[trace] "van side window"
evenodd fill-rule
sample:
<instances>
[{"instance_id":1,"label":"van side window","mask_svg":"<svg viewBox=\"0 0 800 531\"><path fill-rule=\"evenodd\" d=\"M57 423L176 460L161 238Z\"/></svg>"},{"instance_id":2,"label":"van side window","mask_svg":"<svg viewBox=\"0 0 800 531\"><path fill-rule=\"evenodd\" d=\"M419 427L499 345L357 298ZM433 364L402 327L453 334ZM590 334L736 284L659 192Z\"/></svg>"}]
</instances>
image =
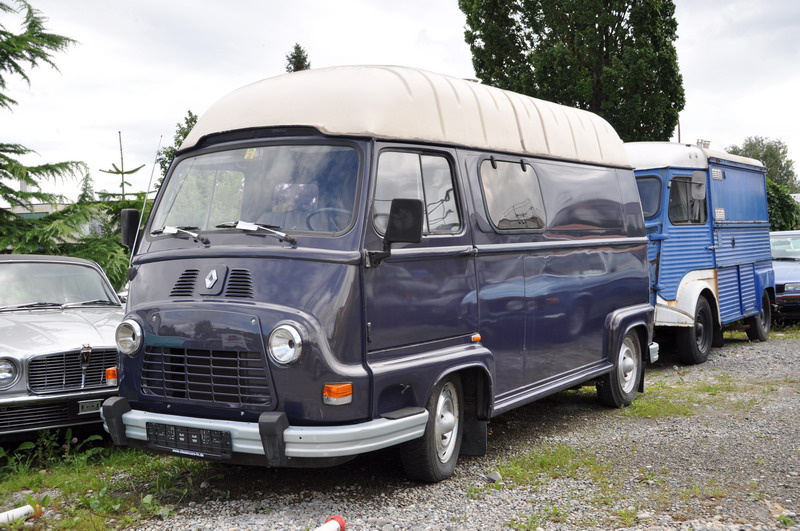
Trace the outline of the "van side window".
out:
<instances>
[{"instance_id":1,"label":"van side window","mask_svg":"<svg viewBox=\"0 0 800 531\"><path fill-rule=\"evenodd\" d=\"M545 210L538 178L533 168L529 165L523 165L519 162L509 162L486 160L480 166L480 176L489 217L498 230L519 229L536 229L543 228L545 224Z\"/></svg>"},{"instance_id":2,"label":"van side window","mask_svg":"<svg viewBox=\"0 0 800 531\"><path fill-rule=\"evenodd\" d=\"M670 190L668 212L670 221L674 224L704 224L707 218L706 198L696 200L692 198L691 191L692 182L687 178L674 178L670 183Z\"/></svg>"},{"instance_id":3,"label":"van side window","mask_svg":"<svg viewBox=\"0 0 800 531\"><path fill-rule=\"evenodd\" d=\"M378 233L385 234L391 202L394 198L421 199L425 206L424 234L448 234L460 232L461 222L458 210L451 166L445 157L436 155L389 151L381 153L379 160L373 209L373 222Z\"/></svg>"}]
</instances>

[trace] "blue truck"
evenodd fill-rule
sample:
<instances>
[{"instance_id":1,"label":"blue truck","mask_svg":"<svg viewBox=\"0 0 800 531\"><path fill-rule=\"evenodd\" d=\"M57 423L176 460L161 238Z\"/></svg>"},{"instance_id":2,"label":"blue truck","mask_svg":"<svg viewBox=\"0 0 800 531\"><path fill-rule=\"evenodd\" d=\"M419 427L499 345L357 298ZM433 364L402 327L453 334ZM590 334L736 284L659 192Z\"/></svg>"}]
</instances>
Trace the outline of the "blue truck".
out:
<instances>
[{"instance_id":1,"label":"blue truck","mask_svg":"<svg viewBox=\"0 0 800 531\"><path fill-rule=\"evenodd\" d=\"M771 307L775 299L774 276L771 258L765 168L759 161L695 145L664 142L633 142L625 145L636 176L647 232L651 279L651 301L655 306L655 324L659 332L673 335L678 356L683 363L696 364L706 362L712 346L723 346L722 327L743 320L749 340L766 341L770 330Z\"/></svg>"}]
</instances>

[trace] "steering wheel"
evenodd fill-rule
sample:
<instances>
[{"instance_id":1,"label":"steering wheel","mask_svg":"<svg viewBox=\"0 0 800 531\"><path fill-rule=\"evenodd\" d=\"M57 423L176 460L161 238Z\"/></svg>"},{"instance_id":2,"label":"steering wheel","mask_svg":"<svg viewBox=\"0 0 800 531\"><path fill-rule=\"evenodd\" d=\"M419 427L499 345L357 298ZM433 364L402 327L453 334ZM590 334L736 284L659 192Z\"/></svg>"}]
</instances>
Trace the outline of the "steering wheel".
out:
<instances>
[{"instance_id":1,"label":"steering wheel","mask_svg":"<svg viewBox=\"0 0 800 531\"><path fill-rule=\"evenodd\" d=\"M336 219L341 217L336 214L342 214L347 216L347 221L348 223L352 215L352 211L346 209L330 207L326 207L324 208L320 208L310 212L306 217L306 225L308 229L313 231L319 229L316 229L312 226L311 219L316 216L322 214L327 214L326 218L329 226L335 228L334 232L339 232L345 227L340 227Z\"/></svg>"}]
</instances>

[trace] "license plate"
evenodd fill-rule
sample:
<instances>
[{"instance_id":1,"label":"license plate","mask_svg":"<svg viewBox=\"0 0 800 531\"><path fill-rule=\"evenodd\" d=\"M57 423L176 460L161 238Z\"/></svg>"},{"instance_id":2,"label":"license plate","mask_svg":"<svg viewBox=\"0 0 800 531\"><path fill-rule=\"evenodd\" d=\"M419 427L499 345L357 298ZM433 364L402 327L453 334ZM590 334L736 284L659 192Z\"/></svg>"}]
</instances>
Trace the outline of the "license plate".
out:
<instances>
[{"instance_id":1,"label":"license plate","mask_svg":"<svg viewBox=\"0 0 800 531\"><path fill-rule=\"evenodd\" d=\"M93 400L79 401L78 404L78 415L90 414L99 412L103 401L102 399L97 399Z\"/></svg>"},{"instance_id":2,"label":"license plate","mask_svg":"<svg viewBox=\"0 0 800 531\"><path fill-rule=\"evenodd\" d=\"M155 449L168 450L175 454L201 458L221 458L226 459L231 457L231 437L229 432L148 422L146 426L148 445Z\"/></svg>"}]
</instances>

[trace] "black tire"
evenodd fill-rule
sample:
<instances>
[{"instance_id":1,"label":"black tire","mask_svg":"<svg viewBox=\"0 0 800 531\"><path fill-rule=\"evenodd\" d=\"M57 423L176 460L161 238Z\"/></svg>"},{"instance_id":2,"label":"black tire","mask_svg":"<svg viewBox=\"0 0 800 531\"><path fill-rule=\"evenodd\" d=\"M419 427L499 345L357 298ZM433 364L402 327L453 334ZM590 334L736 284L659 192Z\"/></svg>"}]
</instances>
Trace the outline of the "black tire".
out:
<instances>
[{"instance_id":1,"label":"black tire","mask_svg":"<svg viewBox=\"0 0 800 531\"><path fill-rule=\"evenodd\" d=\"M596 382L597 395L601 402L607 406L616 408L630 405L637 395L642 375L642 349L638 335L633 331L628 331L620 345L614 361L614 369Z\"/></svg>"},{"instance_id":2,"label":"black tire","mask_svg":"<svg viewBox=\"0 0 800 531\"><path fill-rule=\"evenodd\" d=\"M404 469L408 477L415 481L432 483L444 480L453 474L458 458L463 435L464 417L463 395L460 377L456 374L448 376L436 385L428 402L427 408L429 415L424 435L406 443L401 447L401 458Z\"/></svg>"},{"instance_id":3,"label":"black tire","mask_svg":"<svg viewBox=\"0 0 800 531\"><path fill-rule=\"evenodd\" d=\"M762 308L760 313L754 316L745 319L745 324L749 326L746 330L747 337L751 341L759 341L764 342L768 340L770 329L771 331L771 319L772 319L769 295L765 290L762 294L761 304Z\"/></svg>"},{"instance_id":4,"label":"black tire","mask_svg":"<svg viewBox=\"0 0 800 531\"><path fill-rule=\"evenodd\" d=\"M701 364L707 360L712 346L714 329L714 320L709 303L704 297L700 297L697 302L693 327L679 328L676 332L676 338L678 357L683 364Z\"/></svg>"}]
</instances>

